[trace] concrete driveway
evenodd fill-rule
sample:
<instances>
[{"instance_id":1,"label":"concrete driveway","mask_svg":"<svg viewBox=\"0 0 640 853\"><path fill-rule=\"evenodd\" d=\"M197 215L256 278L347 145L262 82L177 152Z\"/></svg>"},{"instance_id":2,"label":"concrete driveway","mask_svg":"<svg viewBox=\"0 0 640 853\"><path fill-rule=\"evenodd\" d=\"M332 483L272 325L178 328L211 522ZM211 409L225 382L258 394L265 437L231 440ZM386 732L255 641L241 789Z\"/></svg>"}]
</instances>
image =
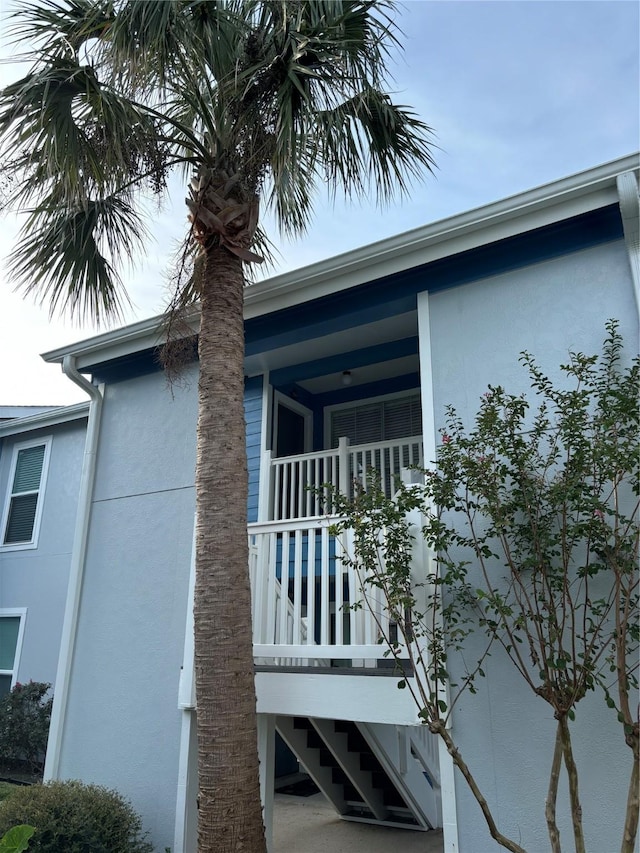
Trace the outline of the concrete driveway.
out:
<instances>
[{"instance_id":1,"label":"concrete driveway","mask_svg":"<svg viewBox=\"0 0 640 853\"><path fill-rule=\"evenodd\" d=\"M354 853L397 853L398 849L405 853L443 853L442 831L421 832L410 830L389 828L341 820L322 794L316 794L310 797L300 797L276 794L274 805L274 853Z\"/></svg>"}]
</instances>

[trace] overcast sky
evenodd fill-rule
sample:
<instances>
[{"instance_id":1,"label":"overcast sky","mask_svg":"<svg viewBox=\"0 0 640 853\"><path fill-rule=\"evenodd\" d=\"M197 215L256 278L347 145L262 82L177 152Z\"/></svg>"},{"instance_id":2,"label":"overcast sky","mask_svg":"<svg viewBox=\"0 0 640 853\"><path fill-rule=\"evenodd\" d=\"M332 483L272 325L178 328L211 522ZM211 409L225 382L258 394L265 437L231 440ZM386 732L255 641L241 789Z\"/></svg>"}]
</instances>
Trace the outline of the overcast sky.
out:
<instances>
[{"instance_id":1,"label":"overcast sky","mask_svg":"<svg viewBox=\"0 0 640 853\"><path fill-rule=\"evenodd\" d=\"M634 0L414 0L398 7L406 50L393 69L397 101L410 105L435 130L437 173L415 189L410 199L382 213L368 203L330 207L321 199L310 234L293 244L270 232L283 257L274 273L284 272L571 174L636 151L640 145L639 94L639 4ZM3 219L0 228L0 405L68 404L84 397L60 372L57 366L44 365L38 353L91 336L97 330L87 325L80 327L60 318L49 319L47 310L13 292L2 263L18 231L14 218ZM127 277L132 306L127 323L162 312L166 299L166 276L171 248L185 230L184 193L180 189L165 210L155 218L148 254ZM17 68L9 63L0 66L0 86L16 78ZM9 8L9 0L0 0L3 13Z\"/></svg>"}]
</instances>

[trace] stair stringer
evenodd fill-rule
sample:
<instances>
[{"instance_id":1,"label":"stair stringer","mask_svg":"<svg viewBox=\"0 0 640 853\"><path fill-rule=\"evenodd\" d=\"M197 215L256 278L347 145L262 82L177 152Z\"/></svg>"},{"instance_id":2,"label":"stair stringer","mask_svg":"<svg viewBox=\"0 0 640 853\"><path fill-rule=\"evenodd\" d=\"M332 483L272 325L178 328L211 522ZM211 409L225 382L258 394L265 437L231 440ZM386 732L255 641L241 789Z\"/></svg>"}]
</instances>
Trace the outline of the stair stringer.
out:
<instances>
[{"instance_id":1,"label":"stair stringer","mask_svg":"<svg viewBox=\"0 0 640 853\"><path fill-rule=\"evenodd\" d=\"M422 827L431 829L442 827L440 781L436 749L425 749L421 747L420 739L411 734L424 734L424 730L416 727L356 722L356 726L369 745L372 751L407 804L414 817ZM428 774L431 785L425 776L424 771Z\"/></svg>"},{"instance_id":2,"label":"stair stringer","mask_svg":"<svg viewBox=\"0 0 640 853\"><path fill-rule=\"evenodd\" d=\"M379 822L385 822L389 816L389 812L384 804L382 791L374 787L371 780L371 774L360 769L360 753L350 751L348 744L348 734L341 732L335 731L333 720L310 718L311 723L324 742L334 758L359 794L365 805Z\"/></svg>"},{"instance_id":3,"label":"stair stringer","mask_svg":"<svg viewBox=\"0 0 640 853\"><path fill-rule=\"evenodd\" d=\"M321 765L319 758L319 751L308 746L307 741L307 729L295 729L294 724L294 717L276 716L275 725L277 730L285 742L298 758L323 794L332 804L338 813L342 815L348 811L348 807L344 797L342 785L337 784L333 781L331 768ZM317 751L318 755L314 755Z\"/></svg>"}]
</instances>

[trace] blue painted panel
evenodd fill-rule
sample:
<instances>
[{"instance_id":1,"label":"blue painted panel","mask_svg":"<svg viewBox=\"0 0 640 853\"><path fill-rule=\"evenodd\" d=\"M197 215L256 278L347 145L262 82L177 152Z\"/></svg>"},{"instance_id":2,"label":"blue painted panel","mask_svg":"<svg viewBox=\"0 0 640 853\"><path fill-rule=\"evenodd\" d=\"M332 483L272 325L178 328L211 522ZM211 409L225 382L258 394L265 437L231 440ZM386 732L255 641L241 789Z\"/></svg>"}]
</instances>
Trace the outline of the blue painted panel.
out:
<instances>
[{"instance_id":1,"label":"blue painted panel","mask_svg":"<svg viewBox=\"0 0 640 853\"><path fill-rule=\"evenodd\" d=\"M420 378L417 372L375 382L343 388L317 396L317 401L322 407L366 399L392 393L414 390L420 393Z\"/></svg>"},{"instance_id":2,"label":"blue painted panel","mask_svg":"<svg viewBox=\"0 0 640 853\"><path fill-rule=\"evenodd\" d=\"M253 354L305 341L316 335L326 335L414 309L416 304L416 294L425 291L433 292L486 278L622 238L622 226L618 204L614 204L570 219L437 260L431 263L391 276L365 283L359 286L278 312L254 318L246 322L246 353Z\"/></svg>"},{"instance_id":3,"label":"blue painted panel","mask_svg":"<svg viewBox=\"0 0 640 853\"><path fill-rule=\"evenodd\" d=\"M249 522L257 521L258 513L259 479L260 465L262 410L263 376L258 376L245 380L244 405L246 425L246 441L248 472L248 500L247 509Z\"/></svg>"},{"instance_id":4,"label":"blue painted panel","mask_svg":"<svg viewBox=\"0 0 640 853\"><path fill-rule=\"evenodd\" d=\"M433 292L471 282L598 245L623 239L622 224L618 205L614 204L573 218L439 260L399 274L371 281L345 291L248 320L245 325L247 355L261 353L278 347L303 342L317 335L326 335L415 309L417 293L425 291ZM85 368L99 381L108 383L143 375L161 369L156 348Z\"/></svg>"},{"instance_id":5,"label":"blue painted panel","mask_svg":"<svg viewBox=\"0 0 640 853\"><path fill-rule=\"evenodd\" d=\"M419 349L418 336L413 336L408 338L402 339L330 356L312 361L298 364L272 371L270 375L270 381L274 386L281 389L301 379L306 380L349 369L350 370L377 363L405 357L417 354Z\"/></svg>"}]
</instances>

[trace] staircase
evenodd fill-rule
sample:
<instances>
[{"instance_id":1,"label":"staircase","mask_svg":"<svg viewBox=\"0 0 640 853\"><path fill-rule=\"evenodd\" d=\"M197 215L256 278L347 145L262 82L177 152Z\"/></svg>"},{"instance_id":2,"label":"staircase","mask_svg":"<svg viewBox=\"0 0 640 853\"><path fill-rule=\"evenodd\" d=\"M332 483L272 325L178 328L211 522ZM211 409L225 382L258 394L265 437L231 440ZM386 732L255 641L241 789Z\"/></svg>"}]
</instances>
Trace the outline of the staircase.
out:
<instances>
[{"instance_id":1,"label":"staircase","mask_svg":"<svg viewBox=\"0 0 640 853\"><path fill-rule=\"evenodd\" d=\"M417 830L427 830L441 826L439 783L436 752L431 743L423 750L420 743L432 738L427 731L416 728L412 736L409 727L358 723L354 721L278 716L275 727L289 747L296 755L306 771L343 819Z\"/></svg>"}]
</instances>

